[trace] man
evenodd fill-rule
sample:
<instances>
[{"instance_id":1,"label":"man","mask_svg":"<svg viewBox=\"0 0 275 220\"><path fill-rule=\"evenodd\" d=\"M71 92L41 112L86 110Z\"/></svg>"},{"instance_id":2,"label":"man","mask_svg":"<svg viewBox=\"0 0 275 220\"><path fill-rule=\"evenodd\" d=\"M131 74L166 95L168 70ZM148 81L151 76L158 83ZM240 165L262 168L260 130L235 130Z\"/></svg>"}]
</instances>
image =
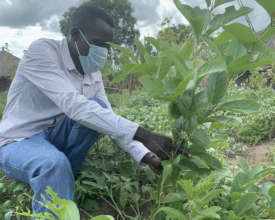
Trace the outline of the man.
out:
<instances>
[{"instance_id":1,"label":"man","mask_svg":"<svg viewBox=\"0 0 275 220\"><path fill-rule=\"evenodd\" d=\"M68 36L61 41L46 39L40 39L32 43L27 51L25 51L17 70L16 75L9 90L7 102L0 125L0 168L9 177L30 184L34 192L34 199L41 201L40 193L44 193L46 186L50 186L61 198L73 200L74 190L74 175L79 169L89 149L101 134L109 135L118 146L129 153L138 164L142 162L147 164L157 173L162 172L161 159L168 159L171 151L177 149L170 138L150 131L139 126L135 123L117 115L112 110L105 93L101 74L98 70L103 67L106 60L109 46L107 42L111 42L113 38L113 23L111 18L98 8L86 5L78 8L71 18ZM34 201L32 207L34 212L46 212L44 208Z\"/></svg>"}]
</instances>

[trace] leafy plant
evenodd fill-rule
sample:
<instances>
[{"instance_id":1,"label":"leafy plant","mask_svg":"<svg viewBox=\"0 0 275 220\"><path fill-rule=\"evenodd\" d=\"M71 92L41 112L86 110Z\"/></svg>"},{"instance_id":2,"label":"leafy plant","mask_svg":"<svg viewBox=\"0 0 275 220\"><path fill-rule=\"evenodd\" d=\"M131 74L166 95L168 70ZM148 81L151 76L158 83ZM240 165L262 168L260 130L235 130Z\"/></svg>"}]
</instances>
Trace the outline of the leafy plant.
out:
<instances>
[{"instance_id":1,"label":"leafy plant","mask_svg":"<svg viewBox=\"0 0 275 220\"><path fill-rule=\"evenodd\" d=\"M211 144L211 140L209 139L207 126L220 127L230 125L231 118L229 118L224 114L219 114L225 111L243 113L251 113L257 111L260 106L253 101L234 97L227 96L228 80L241 71L253 68L266 64L271 63L274 52L265 47L264 42L257 40L252 31L244 25L237 23L226 25L228 23L239 17L249 13L252 9L244 8L237 10L232 6L228 7L223 14L213 15L213 9L226 2L217 2L213 7L210 3L208 9L193 8L183 4L176 0L174 2L177 7L190 23L194 33L195 38L191 38L185 42L182 46L175 44L171 46L150 37L145 38L145 45L136 40L138 50L137 55L128 50L117 45L113 46L121 51L128 59L128 64L123 66L122 74L114 80L119 81L125 78L129 74L135 73L139 75L139 79L148 93L153 97L168 102L170 115L173 120L173 136L176 143L188 149L193 154L193 158L186 163L189 169L203 172L206 170L221 168L221 164L217 159L210 155L207 151ZM197 66L194 61L199 55L199 50L201 44L207 44L214 51L214 56L201 66ZM213 38L211 34L222 27L224 30L218 37ZM199 85L208 76L208 84L206 88L200 88ZM250 55L253 50L257 55Z\"/></svg>"}]
</instances>

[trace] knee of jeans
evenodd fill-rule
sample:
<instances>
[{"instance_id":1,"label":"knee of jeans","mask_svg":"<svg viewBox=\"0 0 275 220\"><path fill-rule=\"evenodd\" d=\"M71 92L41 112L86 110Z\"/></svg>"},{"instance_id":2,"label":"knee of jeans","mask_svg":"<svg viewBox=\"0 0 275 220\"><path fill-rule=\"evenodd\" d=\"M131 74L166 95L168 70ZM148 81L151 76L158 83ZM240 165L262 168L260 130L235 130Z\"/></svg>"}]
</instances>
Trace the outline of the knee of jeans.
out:
<instances>
[{"instance_id":1,"label":"knee of jeans","mask_svg":"<svg viewBox=\"0 0 275 220\"><path fill-rule=\"evenodd\" d=\"M96 102L102 106L100 107L107 108L107 105L100 99L96 97L93 97L88 99Z\"/></svg>"},{"instance_id":2,"label":"knee of jeans","mask_svg":"<svg viewBox=\"0 0 275 220\"><path fill-rule=\"evenodd\" d=\"M61 152L57 152L53 155L49 155L48 157L40 158L40 164L37 168L33 174L33 177L38 176L42 174L45 174L49 172L56 172L60 174L60 175L64 174L65 176L69 171L69 173L72 172L71 166L69 161L65 154Z\"/></svg>"}]
</instances>

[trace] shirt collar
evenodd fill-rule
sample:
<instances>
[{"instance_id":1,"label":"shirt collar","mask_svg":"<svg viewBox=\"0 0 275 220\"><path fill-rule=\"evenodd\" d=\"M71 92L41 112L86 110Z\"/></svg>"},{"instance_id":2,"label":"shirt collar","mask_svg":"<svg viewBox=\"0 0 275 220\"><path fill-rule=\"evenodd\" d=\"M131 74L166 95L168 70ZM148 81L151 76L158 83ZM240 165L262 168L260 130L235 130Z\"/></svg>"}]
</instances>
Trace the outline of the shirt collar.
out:
<instances>
[{"instance_id":1,"label":"shirt collar","mask_svg":"<svg viewBox=\"0 0 275 220\"><path fill-rule=\"evenodd\" d=\"M68 43L66 38L64 38L61 42L62 52L62 56L64 63L66 69L70 71L75 71L76 69L76 68L71 57L69 50Z\"/></svg>"}]
</instances>

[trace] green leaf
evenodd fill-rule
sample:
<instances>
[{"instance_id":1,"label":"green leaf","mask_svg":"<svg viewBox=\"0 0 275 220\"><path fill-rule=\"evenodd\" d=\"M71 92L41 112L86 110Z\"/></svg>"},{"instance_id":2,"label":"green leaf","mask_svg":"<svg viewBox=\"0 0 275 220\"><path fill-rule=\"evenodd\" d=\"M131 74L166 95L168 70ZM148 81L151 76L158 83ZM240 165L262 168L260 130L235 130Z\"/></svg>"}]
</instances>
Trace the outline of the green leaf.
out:
<instances>
[{"instance_id":1,"label":"green leaf","mask_svg":"<svg viewBox=\"0 0 275 220\"><path fill-rule=\"evenodd\" d=\"M234 59L244 56L246 53L246 48L241 44L239 40L232 40L229 44L227 48L228 48L228 52L227 55L228 55L234 58Z\"/></svg>"},{"instance_id":2,"label":"green leaf","mask_svg":"<svg viewBox=\"0 0 275 220\"><path fill-rule=\"evenodd\" d=\"M256 0L258 4L259 4L267 11L271 18L272 16L275 17L274 13L275 11L275 6L274 1L266 0Z\"/></svg>"},{"instance_id":3,"label":"green leaf","mask_svg":"<svg viewBox=\"0 0 275 220\"><path fill-rule=\"evenodd\" d=\"M203 207L203 206L208 204L208 203L214 199L224 190L221 189L217 189L219 190L214 190L207 193L199 202L201 207Z\"/></svg>"},{"instance_id":4,"label":"green leaf","mask_svg":"<svg viewBox=\"0 0 275 220\"><path fill-rule=\"evenodd\" d=\"M155 218L155 216L160 212L164 212L170 216L174 217L175 219L182 220L188 220L188 218L180 211L176 209L169 207L161 207L161 208L157 210L153 217L154 220Z\"/></svg>"},{"instance_id":5,"label":"green leaf","mask_svg":"<svg viewBox=\"0 0 275 220\"><path fill-rule=\"evenodd\" d=\"M222 169L222 165L220 161L215 157L208 153L204 152L199 152L194 154L195 155L196 155L201 159L207 164L207 166L211 167L213 169ZM190 150L191 155L193 153L191 153L192 151Z\"/></svg>"},{"instance_id":6,"label":"green leaf","mask_svg":"<svg viewBox=\"0 0 275 220\"><path fill-rule=\"evenodd\" d=\"M173 168L171 164L166 164L165 166L164 164L163 176L162 174L161 188L161 192L163 191L164 185L168 178L171 174L173 170Z\"/></svg>"},{"instance_id":7,"label":"green leaf","mask_svg":"<svg viewBox=\"0 0 275 220\"><path fill-rule=\"evenodd\" d=\"M186 193L189 199L193 199L195 195L195 191L194 193L195 190L193 184L191 180L179 180L178 183L181 187Z\"/></svg>"},{"instance_id":8,"label":"green leaf","mask_svg":"<svg viewBox=\"0 0 275 220\"><path fill-rule=\"evenodd\" d=\"M238 18L251 12L253 9L247 7L243 7L238 10L236 10L234 6L230 6L225 9L225 13L223 14L219 14L214 17L210 23L210 27L208 31L207 30L207 34L211 34L212 33L221 27L222 27L226 24Z\"/></svg>"},{"instance_id":9,"label":"green leaf","mask_svg":"<svg viewBox=\"0 0 275 220\"><path fill-rule=\"evenodd\" d=\"M214 9L215 8L223 4L234 1L235 0L216 0L214 5Z\"/></svg>"},{"instance_id":10,"label":"green leaf","mask_svg":"<svg viewBox=\"0 0 275 220\"><path fill-rule=\"evenodd\" d=\"M158 69L157 74L159 79L162 80L166 76L170 69L172 64L172 62L169 56L163 55L161 55L159 59Z\"/></svg>"},{"instance_id":11,"label":"green leaf","mask_svg":"<svg viewBox=\"0 0 275 220\"><path fill-rule=\"evenodd\" d=\"M152 37L145 37L145 41L150 43L158 50L156 51L160 51L161 48L160 47L159 41L156 39Z\"/></svg>"},{"instance_id":12,"label":"green leaf","mask_svg":"<svg viewBox=\"0 0 275 220\"><path fill-rule=\"evenodd\" d=\"M272 58L270 57L264 58L257 60L251 55L248 54L234 60L228 65L228 69L230 76L233 76L245 71L254 69L258 67L264 66L270 64L272 64Z\"/></svg>"},{"instance_id":13,"label":"green leaf","mask_svg":"<svg viewBox=\"0 0 275 220\"><path fill-rule=\"evenodd\" d=\"M217 109L218 110L223 110L235 112L242 113L251 113L255 112L259 110L260 106L259 104L253 101L249 100L234 100L232 101L226 102L219 105Z\"/></svg>"},{"instance_id":14,"label":"green leaf","mask_svg":"<svg viewBox=\"0 0 275 220\"><path fill-rule=\"evenodd\" d=\"M190 55L191 57L194 51L194 41L191 39L190 39L186 41L183 45L180 51L180 52L182 55L182 59L186 60L190 58Z\"/></svg>"},{"instance_id":15,"label":"green leaf","mask_svg":"<svg viewBox=\"0 0 275 220\"><path fill-rule=\"evenodd\" d=\"M174 2L176 6L178 9L189 22L190 23L195 34L198 39L199 39L202 33L204 28L208 25L209 22L211 17L210 15L210 11L207 9L200 9L199 7L195 7L193 8L187 5L182 4L179 0L174 0Z\"/></svg>"},{"instance_id":16,"label":"green leaf","mask_svg":"<svg viewBox=\"0 0 275 220\"><path fill-rule=\"evenodd\" d=\"M145 47L138 39L135 39L136 46L137 48L138 54L140 58L141 63L144 63L145 61L146 48Z\"/></svg>"},{"instance_id":17,"label":"green leaf","mask_svg":"<svg viewBox=\"0 0 275 220\"><path fill-rule=\"evenodd\" d=\"M267 176L271 175L275 173L275 168L269 168L267 169L266 169L262 171L255 175L255 176L252 180L247 183L240 186L241 189L244 189L251 185L255 184L260 181Z\"/></svg>"},{"instance_id":18,"label":"green leaf","mask_svg":"<svg viewBox=\"0 0 275 220\"><path fill-rule=\"evenodd\" d=\"M100 215L95 217L94 217L89 220L115 220L112 216L108 215Z\"/></svg>"},{"instance_id":19,"label":"green leaf","mask_svg":"<svg viewBox=\"0 0 275 220\"><path fill-rule=\"evenodd\" d=\"M243 157L237 156L237 160L239 163L241 170L245 173L249 174L249 167L247 162Z\"/></svg>"},{"instance_id":20,"label":"green leaf","mask_svg":"<svg viewBox=\"0 0 275 220\"><path fill-rule=\"evenodd\" d=\"M205 64L199 69L198 74L201 77L207 75L211 73L222 72L227 70L226 64L223 58L219 57L216 58L216 59L209 61Z\"/></svg>"},{"instance_id":21,"label":"green leaf","mask_svg":"<svg viewBox=\"0 0 275 220\"><path fill-rule=\"evenodd\" d=\"M200 210L200 215L204 215L202 216L209 218L220 219L220 216L216 213L221 210L221 208L216 206L212 206L212 207L205 209L201 211Z\"/></svg>"},{"instance_id":22,"label":"green leaf","mask_svg":"<svg viewBox=\"0 0 275 220\"><path fill-rule=\"evenodd\" d=\"M217 46L224 44L230 41L230 40L234 39L234 37L231 33L227 31L223 31L222 33L217 36L214 40L214 44Z\"/></svg>"},{"instance_id":23,"label":"green leaf","mask_svg":"<svg viewBox=\"0 0 275 220\"><path fill-rule=\"evenodd\" d=\"M195 155L194 156L193 154L191 159L188 159L195 164L198 168L207 169L209 169L209 167L206 162L199 157Z\"/></svg>"},{"instance_id":24,"label":"green leaf","mask_svg":"<svg viewBox=\"0 0 275 220\"><path fill-rule=\"evenodd\" d=\"M271 187L268 192L270 197L271 197L270 208L275 210L275 185Z\"/></svg>"},{"instance_id":25,"label":"green leaf","mask_svg":"<svg viewBox=\"0 0 275 220\"><path fill-rule=\"evenodd\" d=\"M152 77L148 76L144 76L139 79L140 81L143 85L145 89L150 95L155 96L159 96L163 94L164 88L163 83L158 79L152 79Z\"/></svg>"},{"instance_id":26,"label":"green leaf","mask_svg":"<svg viewBox=\"0 0 275 220\"><path fill-rule=\"evenodd\" d=\"M188 199L186 195L187 194L181 193L169 193L168 196L167 194L163 200L163 203L168 203L181 202L186 201Z\"/></svg>"},{"instance_id":27,"label":"green leaf","mask_svg":"<svg viewBox=\"0 0 275 220\"><path fill-rule=\"evenodd\" d=\"M269 39L270 38L274 35L275 35L275 27L272 27L270 24L259 37L259 41L260 40L264 41Z\"/></svg>"},{"instance_id":28,"label":"green leaf","mask_svg":"<svg viewBox=\"0 0 275 220\"><path fill-rule=\"evenodd\" d=\"M201 129L196 129L192 134L192 142L196 143L204 147L205 148L207 148L209 145L210 141L208 136L205 130Z\"/></svg>"},{"instance_id":29,"label":"green leaf","mask_svg":"<svg viewBox=\"0 0 275 220\"><path fill-rule=\"evenodd\" d=\"M234 213L238 216L242 216L248 209L250 209L253 204L257 199L258 197L257 193L253 192L249 193L248 193L241 197L241 198L235 205L233 209Z\"/></svg>"},{"instance_id":30,"label":"green leaf","mask_svg":"<svg viewBox=\"0 0 275 220\"><path fill-rule=\"evenodd\" d=\"M208 101L214 105L218 104L222 99L225 95L227 90L228 83L227 78L227 74L224 72L216 72L218 73L211 74L208 80L207 90L208 100Z\"/></svg>"},{"instance_id":31,"label":"green leaf","mask_svg":"<svg viewBox=\"0 0 275 220\"><path fill-rule=\"evenodd\" d=\"M246 42L244 43L251 42L249 43L254 42L256 41L256 37L252 30L248 27L247 26L240 23L233 23L233 24L226 26L224 26L224 29L230 33L237 39L242 42Z\"/></svg>"},{"instance_id":32,"label":"green leaf","mask_svg":"<svg viewBox=\"0 0 275 220\"><path fill-rule=\"evenodd\" d=\"M194 77L194 74L189 74L191 75L186 76L179 84L175 90L173 94L176 97L181 95L184 94L185 90L186 92L187 87L190 82Z\"/></svg>"},{"instance_id":33,"label":"green leaf","mask_svg":"<svg viewBox=\"0 0 275 220\"><path fill-rule=\"evenodd\" d=\"M80 216L79 211L75 203L72 201L67 200L66 211L64 215L64 219L69 220L80 220Z\"/></svg>"}]
</instances>

